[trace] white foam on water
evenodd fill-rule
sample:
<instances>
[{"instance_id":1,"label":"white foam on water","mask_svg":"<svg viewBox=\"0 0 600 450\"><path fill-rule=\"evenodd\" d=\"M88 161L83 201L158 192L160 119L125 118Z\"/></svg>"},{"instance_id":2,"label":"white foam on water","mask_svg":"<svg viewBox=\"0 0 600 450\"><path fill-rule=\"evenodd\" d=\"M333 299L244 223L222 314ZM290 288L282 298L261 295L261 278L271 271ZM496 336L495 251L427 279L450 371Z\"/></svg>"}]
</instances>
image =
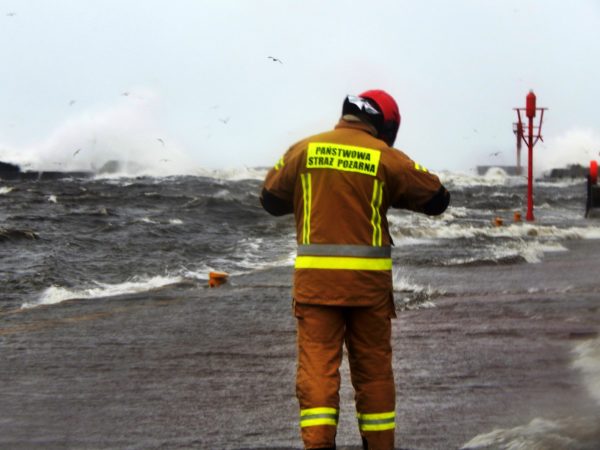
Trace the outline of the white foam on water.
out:
<instances>
[{"instance_id":1,"label":"white foam on water","mask_svg":"<svg viewBox=\"0 0 600 450\"><path fill-rule=\"evenodd\" d=\"M231 194L229 190L225 189L221 189L211 196L214 198L217 198L224 199L228 198L230 195Z\"/></svg>"},{"instance_id":2,"label":"white foam on water","mask_svg":"<svg viewBox=\"0 0 600 450\"><path fill-rule=\"evenodd\" d=\"M296 255L296 248L295 239L291 236L278 248L282 248L282 252L272 258L265 258L265 244L263 238L244 238L238 241L231 253L239 257L235 259L227 258L221 258L213 260L208 264L204 263L199 268L184 268L181 274L184 278L202 281L207 281L209 272L214 271L226 272L231 276L235 276L242 275L266 269L280 267L293 267Z\"/></svg>"},{"instance_id":3,"label":"white foam on water","mask_svg":"<svg viewBox=\"0 0 600 450\"><path fill-rule=\"evenodd\" d=\"M136 163L130 163L124 162L119 168L118 172L108 173L97 173L93 178L97 180L115 181L121 181L122 185L126 186L130 184L130 179L142 176L153 177L158 179L175 176L182 175L196 176L210 178L221 181L264 180L268 170L267 168L261 168L235 167L224 169L208 169L197 166L189 166L184 170L177 171L173 170L165 171L161 168L142 166Z\"/></svg>"},{"instance_id":4,"label":"white foam on water","mask_svg":"<svg viewBox=\"0 0 600 450\"><path fill-rule=\"evenodd\" d=\"M443 292L435 290L430 286L424 286L414 283L410 277L402 274L402 268L393 267L393 286L394 296L397 306L401 309L414 310L412 309L432 308L437 307L431 299L436 296L443 294Z\"/></svg>"},{"instance_id":5,"label":"white foam on water","mask_svg":"<svg viewBox=\"0 0 600 450\"><path fill-rule=\"evenodd\" d=\"M156 225L163 225L167 224L176 226L184 224L183 220L176 218L171 218L166 220L165 222L164 218L162 221L156 220L146 216L143 217L135 219L136 222L139 222L147 224Z\"/></svg>"},{"instance_id":6,"label":"white foam on water","mask_svg":"<svg viewBox=\"0 0 600 450\"><path fill-rule=\"evenodd\" d=\"M572 366L579 370L582 374L584 383L590 394L600 406L600 338L589 340L583 342L577 345L574 350L574 353L576 357Z\"/></svg>"},{"instance_id":7,"label":"white foam on water","mask_svg":"<svg viewBox=\"0 0 600 450\"><path fill-rule=\"evenodd\" d=\"M508 248L500 246L496 247L496 251L500 253L507 252L505 257L509 257L513 255L522 257L527 263L540 263L545 253L565 252L569 250L558 242L541 242L537 241L529 242L524 242L522 241L515 244L512 248Z\"/></svg>"},{"instance_id":8,"label":"white foam on water","mask_svg":"<svg viewBox=\"0 0 600 450\"><path fill-rule=\"evenodd\" d=\"M469 257L455 257L443 262L444 265L452 266L453 265L463 265L472 264L480 262L500 262L510 260L516 258L521 258L529 263L537 263L541 262L545 253L556 252L564 252L569 250L559 243L541 243L537 241L529 242L519 241L508 244L494 245L484 248L478 251L471 251Z\"/></svg>"},{"instance_id":9,"label":"white foam on water","mask_svg":"<svg viewBox=\"0 0 600 450\"><path fill-rule=\"evenodd\" d=\"M171 277L167 276L155 276L153 277L137 277L125 282L116 284L108 284L95 282L95 286L90 288L70 289L58 286L52 286L44 290L37 301L25 303L21 306L24 309L36 307L44 305L51 305L74 299L93 299L121 295L145 292L184 281L180 276Z\"/></svg>"},{"instance_id":10,"label":"white foam on water","mask_svg":"<svg viewBox=\"0 0 600 450\"><path fill-rule=\"evenodd\" d=\"M571 179L567 179L547 180L535 180L535 187L558 187L560 188L565 187L569 187L581 185L583 186L586 182L584 178L575 178Z\"/></svg>"},{"instance_id":11,"label":"white foam on water","mask_svg":"<svg viewBox=\"0 0 600 450\"><path fill-rule=\"evenodd\" d=\"M527 424L510 429L496 429L491 432L477 436L461 447L465 450L595 450L600 449L600 423L597 416L574 416L550 420L543 418L536 418ZM581 372L584 384L593 399L600 405L600 338L585 340L576 346L573 351L574 356L573 367Z\"/></svg>"},{"instance_id":12,"label":"white foam on water","mask_svg":"<svg viewBox=\"0 0 600 450\"><path fill-rule=\"evenodd\" d=\"M509 429L498 429L486 434L479 435L462 446L461 450L597 450L600 439L600 425L596 418L582 417L571 417L563 419L551 420L541 418L535 418L529 424Z\"/></svg>"},{"instance_id":13,"label":"white foam on water","mask_svg":"<svg viewBox=\"0 0 600 450\"><path fill-rule=\"evenodd\" d=\"M268 172L269 168L259 167L253 168L243 167L210 170L208 169L197 169L197 175L221 180L236 181L249 179L256 180L263 180Z\"/></svg>"},{"instance_id":14,"label":"white foam on water","mask_svg":"<svg viewBox=\"0 0 600 450\"><path fill-rule=\"evenodd\" d=\"M209 277L209 273L212 271L225 271L223 267L213 267L202 263L201 265L192 269L185 267L182 268L181 273L181 277L188 280L204 281L208 281Z\"/></svg>"},{"instance_id":15,"label":"white foam on water","mask_svg":"<svg viewBox=\"0 0 600 450\"><path fill-rule=\"evenodd\" d=\"M443 184L449 187L462 187L460 188L478 186L513 186L526 185L527 179L521 176L509 176L502 168L490 168L485 175L477 175L455 172L442 171L437 174Z\"/></svg>"},{"instance_id":16,"label":"white foam on water","mask_svg":"<svg viewBox=\"0 0 600 450\"><path fill-rule=\"evenodd\" d=\"M1 187L0 188L0 195L4 195L9 193L15 188L8 186L3 186Z\"/></svg>"},{"instance_id":17,"label":"white foam on water","mask_svg":"<svg viewBox=\"0 0 600 450\"><path fill-rule=\"evenodd\" d=\"M272 267L286 267L293 266L295 262L296 252L296 248L295 239L291 238L284 241L283 248L284 252L277 260L265 259L264 254L264 248L265 244L263 238L244 238L237 243L235 253L242 256L241 261L236 261L236 265L242 269L236 272L240 274Z\"/></svg>"},{"instance_id":18,"label":"white foam on water","mask_svg":"<svg viewBox=\"0 0 600 450\"><path fill-rule=\"evenodd\" d=\"M451 220L457 218L463 218L468 217L471 213L468 208L463 206L459 206L455 207L453 206L445 211L442 215L442 220Z\"/></svg>"},{"instance_id":19,"label":"white foam on water","mask_svg":"<svg viewBox=\"0 0 600 450\"><path fill-rule=\"evenodd\" d=\"M426 223L422 223L418 226L410 225L401 220L395 219L389 221L394 225L393 229L394 237L402 238L407 237L437 239L469 239L480 237L496 238L500 237L509 238L519 238L532 237L556 240L573 239L600 239L600 226L559 228L552 225L521 223L512 224L505 226L478 226L471 224L450 223L430 220Z\"/></svg>"}]
</instances>

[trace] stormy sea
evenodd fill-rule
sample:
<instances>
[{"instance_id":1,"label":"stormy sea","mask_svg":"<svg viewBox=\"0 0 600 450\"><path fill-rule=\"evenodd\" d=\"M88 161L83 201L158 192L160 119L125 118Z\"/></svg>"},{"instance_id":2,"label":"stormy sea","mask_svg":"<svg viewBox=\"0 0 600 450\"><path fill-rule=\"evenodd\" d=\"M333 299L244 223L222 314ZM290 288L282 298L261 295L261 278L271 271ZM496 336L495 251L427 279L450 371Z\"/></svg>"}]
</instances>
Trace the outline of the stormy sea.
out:
<instances>
[{"instance_id":1,"label":"stormy sea","mask_svg":"<svg viewBox=\"0 0 600 450\"><path fill-rule=\"evenodd\" d=\"M165 449L301 449L295 393L295 324L291 312L291 285L295 247L293 218L273 218L261 209L258 198L265 169L247 169L196 176L151 177L110 175L90 178L0 180L0 448ZM542 179L535 182L535 221L516 220L515 211L525 217L526 180L493 169L484 176L442 172L440 178L453 195L450 208L442 216L433 218L391 209L388 215L393 240L395 299L398 318L393 323L394 364L397 389L397 448L418 450L433 449L600 449L600 219L584 219L586 187L583 179ZM343 365L338 449L358 449L359 441L347 364ZM228 283L212 290L207 284L210 271L228 272Z\"/></svg>"}]
</instances>

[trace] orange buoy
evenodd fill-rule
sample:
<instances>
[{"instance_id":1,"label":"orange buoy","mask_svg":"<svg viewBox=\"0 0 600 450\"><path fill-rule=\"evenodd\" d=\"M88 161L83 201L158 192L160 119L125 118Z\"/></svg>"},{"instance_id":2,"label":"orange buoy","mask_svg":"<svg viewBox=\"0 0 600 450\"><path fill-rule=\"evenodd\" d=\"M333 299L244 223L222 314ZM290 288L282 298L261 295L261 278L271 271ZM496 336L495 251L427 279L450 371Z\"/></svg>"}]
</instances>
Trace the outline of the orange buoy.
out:
<instances>
[{"instance_id":1,"label":"orange buoy","mask_svg":"<svg viewBox=\"0 0 600 450\"><path fill-rule=\"evenodd\" d=\"M229 274L224 272L210 272L209 275L209 279L208 281L209 287L217 287L223 284L227 281Z\"/></svg>"},{"instance_id":2,"label":"orange buoy","mask_svg":"<svg viewBox=\"0 0 600 450\"><path fill-rule=\"evenodd\" d=\"M522 220L521 213L519 211L515 211L514 214L514 222L521 222Z\"/></svg>"},{"instance_id":3,"label":"orange buoy","mask_svg":"<svg viewBox=\"0 0 600 450\"><path fill-rule=\"evenodd\" d=\"M494 222L495 226L502 226L503 224L503 219L500 217L495 217Z\"/></svg>"}]
</instances>

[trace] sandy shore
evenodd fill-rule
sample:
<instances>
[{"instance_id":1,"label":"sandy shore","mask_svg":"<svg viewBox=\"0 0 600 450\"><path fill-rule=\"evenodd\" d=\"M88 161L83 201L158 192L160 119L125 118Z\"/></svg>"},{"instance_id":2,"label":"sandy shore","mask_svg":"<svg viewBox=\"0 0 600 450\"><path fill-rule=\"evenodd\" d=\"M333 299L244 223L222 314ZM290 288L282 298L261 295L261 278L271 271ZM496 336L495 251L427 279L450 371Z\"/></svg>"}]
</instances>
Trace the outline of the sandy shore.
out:
<instances>
[{"instance_id":1,"label":"sandy shore","mask_svg":"<svg viewBox=\"0 0 600 450\"><path fill-rule=\"evenodd\" d=\"M41 448L140 449L163 448L232 449L301 449L297 423L297 406L294 394L295 358L295 325L291 312L289 267L234 278L224 287L210 290L181 284L147 294L70 302L0 315L0 448L20 449ZM540 264L448 269L439 277L493 277L509 287L528 280L547 280L547 289L462 294L450 292L433 299L437 307L400 312L393 333L397 391L397 447L420 450L457 448L479 434L529 423L532 419L598 415L598 406L586 390L580 373L572 366L574 346L584 340L596 338L600 322L600 301L597 284L599 241L569 242L570 252L547 255ZM353 394L344 362L341 413L337 444L343 449L358 448L359 439L354 418ZM571 280L566 290L556 279Z\"/></svg>"}]
</instances>

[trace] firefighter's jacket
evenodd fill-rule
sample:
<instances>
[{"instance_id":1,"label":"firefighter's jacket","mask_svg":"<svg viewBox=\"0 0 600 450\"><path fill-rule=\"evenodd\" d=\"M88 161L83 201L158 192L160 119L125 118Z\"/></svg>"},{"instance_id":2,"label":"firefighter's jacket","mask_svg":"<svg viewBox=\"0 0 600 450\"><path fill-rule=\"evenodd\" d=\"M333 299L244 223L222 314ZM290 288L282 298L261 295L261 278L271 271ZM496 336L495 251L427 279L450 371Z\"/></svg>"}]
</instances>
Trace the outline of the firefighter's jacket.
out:
<instances>
[{"instance_id":1,"label":"firefighter's jacket","mask_svg":"<svg viewBox=\"0 0 600 450\"><path fill-rule=\"evenodd\" d=\"M260 200L267 211L275 215L294 212L296 224L298 250L295 267L293 296L298 303L350 306L364 306L373 305L390 298L392 294L392 277L391 240L386 214L389 207L402 208L429 214L439 214L445 210L449 201L449 195L436 176L401 152L375 137L376 131L368 124L344 116L333 130L307 138L293 145L266 176Z\"/></svg>"}]
</instances>

